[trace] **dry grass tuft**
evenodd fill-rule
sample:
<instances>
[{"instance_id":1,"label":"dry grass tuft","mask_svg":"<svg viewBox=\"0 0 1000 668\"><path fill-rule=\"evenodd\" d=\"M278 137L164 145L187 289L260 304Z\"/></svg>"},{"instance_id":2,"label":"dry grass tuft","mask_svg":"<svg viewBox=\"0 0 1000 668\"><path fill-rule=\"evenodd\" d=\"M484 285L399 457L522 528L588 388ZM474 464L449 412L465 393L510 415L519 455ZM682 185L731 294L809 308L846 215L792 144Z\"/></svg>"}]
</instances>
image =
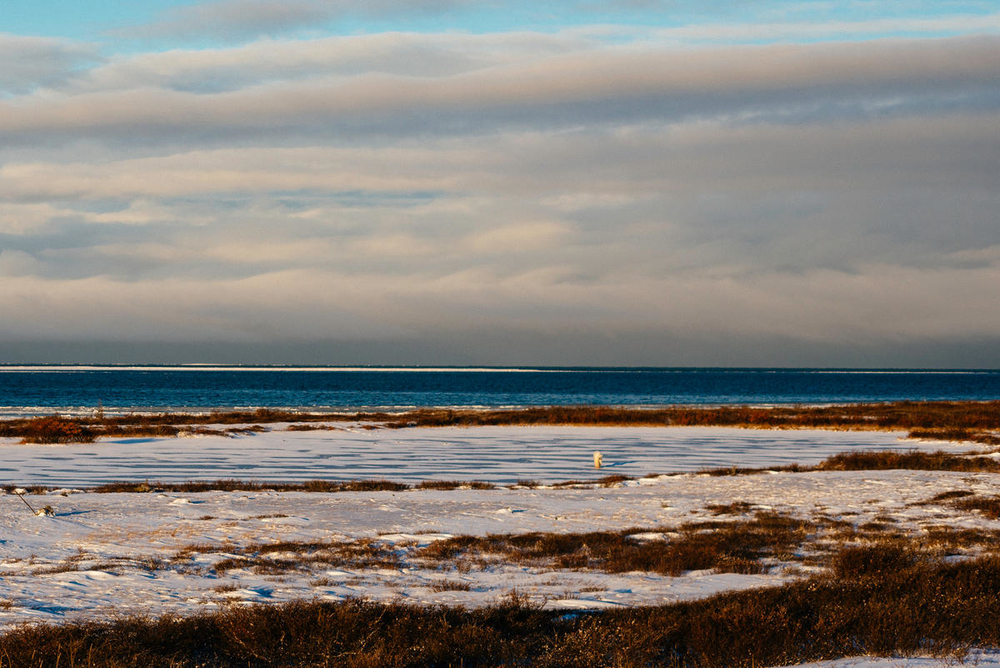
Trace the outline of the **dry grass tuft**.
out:
<instances>
[{"instance_id":1,"label":"dry grass tuft","mask_svg":"<svg viewBox=\"0 0 1000 668\"><path fill-rule=\"evenodd\" d=\"M937 503L975 495L973 491L967 490L951 490L940 493L929 499L929 503Z\"/></svg>"},{"instance_id":2,"label":"dry grass tuft","mask_svg":"<svg viewBox=\"0 0 1000 668\"><path fill-rule=\"evenodd\" d=\"M416 551L415 556L433 561L493 560L546 567L579 569L586 568L613 573L636 571L654 572L674 576L693 570L715 569L720 572L763 573L769 569L759 560L769 556L784 556L803 542L812 526L807 522L772 513L758 513L754 518L740 522L690 524L680 528L681 537L662 541L635 540L634 536L647 530L632 529L616 532L594 532L571 534L539 533L492 535L484 537L458 536L438 541Z\"/></svg>"},{"instance_id":3,"label":"dry grass tuft","mask_svg":"<svg viewBox=\"0 0 1000 668\"><path fill-rule=\"evenodd\" d=\"M485 490L496 489L496 484L480 481L437 480L426 480L417 484L414 488L419 489L442 490L453 490L462 489Z\"/></svg>"},{"instance_id":4,"label":"dry grass tuft","mask_svg":"<svg viewBox=\"0 0 1000 668\"><path fill-rule=\"evenodd\" d=\"M905 469L916 470L934 470L972 472L980 471L993 472L1000 471L1000 462L991 458L962 456L941 451L932 452L910 451L859 451L837 454L827 459L814 469L819 471L832 470L844 471Z\"/></svg>"},{"instance_id":5,"label":"dry grass tuft","mask_svg":"<svg viewBox=\"0 0 1000 668\"><path fill-rule=\"evenodd\" d=\"M23 424L16 435L23 437L21 443L48 444L82 442L93 442L97 434L91 429L74 420L64 419L56 415L48 417L41 417L23 421Z\"/></svg>"},{"instance_id":6,"label":"dry grass tuft","mask_svg":"<svg viewBox=\"0 0 1000 668\"><path fill-rule=\"evenodd\" d=\"M973 496L957 501L954 505L959 509L971 511L978 511L990 519L1000 519L1000 496L985 497Z\"/></svg>"},{"instance_id":7,"label":"dry grass tuft","mask_svg":"<svg viewBox=\"0 0 1000 668\"><path fill-rule=\"evenodd\" d=\"M194 544L183 547L170 559L171 564L189 560L196 554L220 554L225 556L214 562L212 567L215 572L221 574L234 569L245 569L257 574L274 575L298 571L309 571L319 567L331 567L359 569L390 568L399 567L400 558L391 546L369 539L350 542L297 542L287 541L265 544L255 543L243 546L235 546L231 544Z\"/></svg>"},{"instance_id":8,"label":"dry grass tuft","mask_svg":"<svg viewBox=\"0 0 1000 668\"><path fill-rule=\"evenodd\" d=\"M550 486L557 488L561 487L582 486L596 486L609 488L617 486L624 482L635 480L630 476L618 474L614 474L591 480L571 480L552 483ZM524 486L536 486L539 484L529 480L530 485L525 484Z\"/></svg>"},{"instance_id":9,"label":"dry grass tuft","mask_svg":"<svg viewBox=\"0 0 1000 668\"><path fill-rule=\"evenodd\" d=\"M93 487L89 491L97 493L138 493L159 492L182 493L198 493L219 491L226 492L261 492L265 491L326 493L351 492L400 491L411 488L408 484L384 480L366 480L334 481L316 480L288 483L222 479L213 481L191 481L179 483L153 482L113 482Z\"/></svg>"},{"instance_id":10,"label":"dry grass tuft","mask_svg":"<svg viewBox=\"0 0 1000 668\"><path fill-rule=\"evenodd\" d=\"M472 587L470 583L464 581L454 580L438 580L429 585L428 588L435 592L458 591L471 591Z\"/></svg>"},{"instance_id":11,"label":"dry grass tuft","mask_svg":"<svg viewBox=\"0 0 1000 668\"><path fill-rule=\"evenodd\" d=\"M710 504L705 507L714 515L718 516L725 515L741 515L751 513L757 506L746 501L737 501L727 504Z\"/></svg>"}]
</instances>

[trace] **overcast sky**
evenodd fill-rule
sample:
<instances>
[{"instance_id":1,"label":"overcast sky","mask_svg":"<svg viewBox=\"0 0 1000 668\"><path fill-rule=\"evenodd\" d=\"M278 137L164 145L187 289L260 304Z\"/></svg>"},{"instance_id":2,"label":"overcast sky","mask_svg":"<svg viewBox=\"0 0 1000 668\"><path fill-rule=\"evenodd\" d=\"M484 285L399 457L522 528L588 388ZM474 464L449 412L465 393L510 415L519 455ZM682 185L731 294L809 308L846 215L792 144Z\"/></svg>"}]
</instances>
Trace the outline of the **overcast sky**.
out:
<instances>
[{"instance_id":1,"label":"overcast sky","mask_svg":"<svg viewBox=\"0 0 1000 668\"><path fill-rule=\"evenodd\" d=\"M0 23L0 361L167 362L1000 367L1000 11L995 2L846 2L591 0L513 4L458 0L225 0L198 3L173 1L3 0Z\"/></svg>"}]
</instances>

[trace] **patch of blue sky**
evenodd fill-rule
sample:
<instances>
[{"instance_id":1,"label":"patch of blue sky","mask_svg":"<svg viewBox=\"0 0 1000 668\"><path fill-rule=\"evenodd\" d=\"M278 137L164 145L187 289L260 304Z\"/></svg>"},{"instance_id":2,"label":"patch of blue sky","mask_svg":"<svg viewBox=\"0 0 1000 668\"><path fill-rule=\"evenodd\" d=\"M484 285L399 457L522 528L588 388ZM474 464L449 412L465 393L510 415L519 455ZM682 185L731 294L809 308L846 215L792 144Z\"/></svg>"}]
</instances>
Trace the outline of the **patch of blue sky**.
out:
<instances>
[{"instance_id":1,"label":"patch of blue sky","mask_svg":"<svg viewBox=\"0 0 1000 668\"><path fill-rule=\"evenodd\" d=\"M270 195L276 203L290 210L304 210L313 206L330 203L343 208L364 208L386 206L397 208L425 204L446 195L439 191L383 191L361 190L320 192L314 189L295 191L272 191Z\"/></svg>"},{"instance_id":2,"label":"patch of blue sky","mask_svg":"<svg viewBox=\"0 0 1000 668\"><path fill-rule=\"evenodd\" d=\"M109 29L150 22L161 12L181 4L176 0L140 0L124 3L95 0L4 0L0 5L0 32L22 35L44 36L86 40L101 39Z\"/></svg>"},{"instance_id":3,"label":"patch of blue sky","mask_svg":"<svg viewBox=\"0 0 1000 668\"><path fill-rule=\"evenodd\" d=\"M436 11L430 7L435 3L419 3L416 9L405 10L405 1L396 9L382 2L381 11L354 11L348 3L329 11L326 21L286 26L287 30L261 34L272 37L308 37L398 31L434 33L448 31L478 33L521 31L552 32L596 26L622 26L633 29L662 29L667 32L659 37L685 43L763 43L775 41L812 41L868 39L916 35L931 37L997 31L997 3L972 1L896 1L812 2L777 0L754 2L663 0L554 0L540 3L442 2ZM188 36L176 33L151 38L139 28L170 18L170 12L197 4L175 0L138 0L124 4L90 0L5 0L0 7L0 30L11 34L50 36L101 42L108 51L131 51L141 43L155 42L158 48L177 46L208 48L233 43L222 24L216 34L200 25ZM611 30L605 37L610 41L626 41L634 37ZM321 9L330 5L319 0L314 4ZM242 35L239 40L250 40L255 36Z\"/></svg>"}]
</instances>

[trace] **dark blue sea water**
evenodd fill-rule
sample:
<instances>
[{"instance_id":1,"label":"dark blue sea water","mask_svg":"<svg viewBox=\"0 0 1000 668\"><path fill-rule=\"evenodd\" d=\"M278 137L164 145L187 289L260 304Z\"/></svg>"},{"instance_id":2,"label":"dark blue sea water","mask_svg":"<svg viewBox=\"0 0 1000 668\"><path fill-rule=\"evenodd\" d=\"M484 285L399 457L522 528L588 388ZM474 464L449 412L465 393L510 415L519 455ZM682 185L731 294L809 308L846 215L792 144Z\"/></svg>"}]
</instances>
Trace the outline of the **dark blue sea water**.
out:
<instances>
[{"instance_id":1,"label":"dark blue sea water","mask_svg":"<svg viewBox=\"0 0 1000 668\"><path fill-rule=\"evenodd\" d=\"M1000 370L970 371L699 368L555 368L535 369L263 367L148 367L0 366L0 415L86 412L102 405L105 411L195 410L270 407L324 409L358 409L445 406L632 405L813 404L907 400L1000 400Z\"/></svg>"}]
</instances>

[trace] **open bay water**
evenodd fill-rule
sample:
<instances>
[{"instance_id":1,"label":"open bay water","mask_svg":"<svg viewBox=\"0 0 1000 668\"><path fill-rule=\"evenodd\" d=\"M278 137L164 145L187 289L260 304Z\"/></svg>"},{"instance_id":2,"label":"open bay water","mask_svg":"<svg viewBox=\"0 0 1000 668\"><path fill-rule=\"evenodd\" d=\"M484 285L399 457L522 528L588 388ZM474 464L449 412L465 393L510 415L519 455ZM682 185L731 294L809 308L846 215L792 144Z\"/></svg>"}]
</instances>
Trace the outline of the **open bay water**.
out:
<instances>
[{"instance_id":1,"label":"open bay water","mask_svg":"<svg viewBox=\"0 0 1000 668\"><path fill-rule=\"evenodd\" d=\"M102 407L106 412L252 409L261 407L321 410L400 409L419 407L517 407L563 405L606 405L615 406L821 404L915 400L1000 400L1000 370L882 370L704 368L450 368L167 366L0 366L0 415L81 414Z\"/></svg>"}]
</instances>

